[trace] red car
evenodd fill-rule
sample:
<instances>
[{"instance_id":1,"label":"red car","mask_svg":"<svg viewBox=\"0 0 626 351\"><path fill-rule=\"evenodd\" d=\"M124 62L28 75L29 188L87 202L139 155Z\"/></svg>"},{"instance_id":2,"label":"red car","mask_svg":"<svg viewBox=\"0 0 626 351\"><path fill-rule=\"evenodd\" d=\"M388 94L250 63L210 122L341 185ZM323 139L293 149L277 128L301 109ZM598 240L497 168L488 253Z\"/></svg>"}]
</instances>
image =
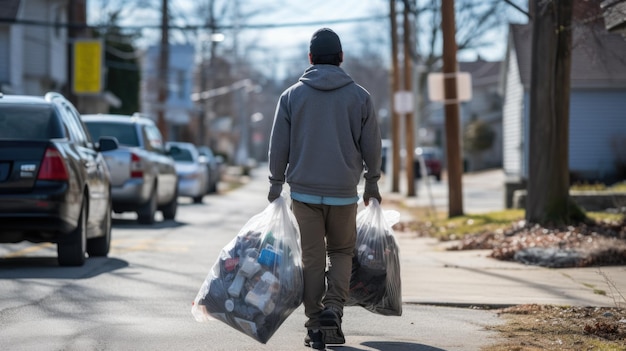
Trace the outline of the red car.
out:
<instances>
[{"instance_id":1,"label":"red car","mask_svg":"<svg viewBox=\"0 0 626 351\"><path fill-rule=\"evenodd\" d=\"M434 176L437 181L441 181L442 163L442 153L441 149L437 147L432 147L427 146L423 147L419 147L415 149L415 163L414 174L416 178L420 178L422 176L420 164L420 158L424 162L429 176Z\"/></svg>"}]
</instances>

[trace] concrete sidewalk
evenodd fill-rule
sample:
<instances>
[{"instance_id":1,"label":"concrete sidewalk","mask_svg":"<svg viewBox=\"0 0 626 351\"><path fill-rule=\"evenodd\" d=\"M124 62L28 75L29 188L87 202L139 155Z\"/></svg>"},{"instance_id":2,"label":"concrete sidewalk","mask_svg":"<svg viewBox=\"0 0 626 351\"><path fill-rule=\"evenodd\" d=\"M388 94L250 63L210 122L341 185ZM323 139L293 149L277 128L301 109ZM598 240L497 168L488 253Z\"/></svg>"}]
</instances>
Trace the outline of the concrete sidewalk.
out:
<instances>
[{"instance_id":1,"label":"concrete sidewalk","mask_svg":"<svg viewBox=\"0 0 626 351\"><path fill-rule=\"evenodd\" d=\"M497 260L488 257L490 250L446 251L445 247L451 243L443 244L432 238L417 238L410 234L396 233L400 250L403 303L409 303L460 306L488 306L495 307L529 303L581 306L626 306L626 267L621 266L590 268L571 268L553 269Z\"/></svg>"},{"instance_id":2,"label":"concrete sidewalk","mask_svg":"<svg viewBox=\"0 0 626 351\"><path fill-rule=\"evenodd\" d=\"M420 238L414 233L395 232L400 249L401 271L403 298L404 303L461 306L502 306L531 303L582 306L626 306L626 266L587 268L564 268L554 269L498 260L488 257L490 250L447 251L446 247L454 242L443 243L433 238ZM484 213L504 209L504 197L503 192L504 176L501 170L492 170L483 172L463 174L463 193L465 213ZM447 211L447 182L445 178L440 182L431 181L429 190L424 183L418 184L418 197L405 196L406 182L400 179L400 193L388 192L388 179L382 178L380 184L383 210L399 210L401 222L413 220L407 208L433 206L439 211ZM259 187L268 187L266 166L255 170L254 182L259 182ZM390 203L402 204L393 208Z\"/></svg>"},{"instance_id":3,"label":"concrete sidewalk","mask_svg":"<svg viewBox=\"0 0 626 351\"><path fill-rule=\"evenodd\" d=\"M499 306L531 303L584 306L626 306L626 266L587 268L566 268L554 269L497 260L488 257L490 250L449 251L445 249L454 242L442 243L432 238L418 238L415 233L395 233L400 249L403 298L405 303L465 306L470 305ZM500 169L463 175L463 190L464 212L473 214L504 210L503 186L504 176ZM394 200L405 208L420 207L435 208L439 211L447 211L448 201L447 183L444 178L441 182L432 182L429 190L424 184L418 185L418 197L407 197L401 193L383 192L383 209L394 209L385 205L385 198ZM413 220L408 211L397 208L403 221ZM401 180L401 190L405 189L406 182Z\"/></svg>"}]
</instances>

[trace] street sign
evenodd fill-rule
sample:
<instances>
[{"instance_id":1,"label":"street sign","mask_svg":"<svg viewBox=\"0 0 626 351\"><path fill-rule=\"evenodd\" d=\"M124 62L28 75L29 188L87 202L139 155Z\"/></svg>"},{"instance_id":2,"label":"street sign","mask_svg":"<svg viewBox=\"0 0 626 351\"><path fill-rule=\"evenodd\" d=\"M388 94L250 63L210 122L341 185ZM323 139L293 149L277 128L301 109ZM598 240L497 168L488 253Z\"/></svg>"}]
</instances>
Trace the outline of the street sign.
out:
<instances>
[{"instance_id":1,"label":"street sign","mask_svg":"<svg viewBox=\"0 0 626 351\"><path fill-rule=\"evenodd\" d=\"M399 114L403 114L412 113L414 110L413 97L412 92L408 91L399 91L394 94L394 111Z\"/></svg>"},{"instance_id":2,"label":"street sign","mask_svg":"<svg viewBox=\"0 0 626 351\"><path fill-rule=\"evenodd\" d=\"M445 98L444 89L444 74L438 72L436 73L429 73L428 78L428 96L431 101L444 102ZM468 72L456 72L457 86L457 97L456 102L470 101L472 97L471 76ZM453 76L456 73L452 73Z\"/></svg>"},{"instance_id":3,"label":"street sign","mask_svg":"<svg viewBox=\"0 0 626 351\"><path fill-rule=\"evenodd\" d=\"M75 95L92 95L101 93L103 86L103 71L102 67L103 59L103 42L100 40L86 39L88 40L78 39L73 42L73 75L72 90Z\"/></svg>"}]
</instances>

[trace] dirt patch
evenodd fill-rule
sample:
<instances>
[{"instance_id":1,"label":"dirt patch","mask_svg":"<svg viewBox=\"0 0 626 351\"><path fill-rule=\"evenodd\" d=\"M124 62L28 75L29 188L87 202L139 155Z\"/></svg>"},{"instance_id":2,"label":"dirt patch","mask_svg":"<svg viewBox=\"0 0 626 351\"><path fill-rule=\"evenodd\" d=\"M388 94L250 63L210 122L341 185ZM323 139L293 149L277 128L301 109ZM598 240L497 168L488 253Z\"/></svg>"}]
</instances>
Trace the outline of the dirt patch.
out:
<instances>
[{"instance_id":1,"label":"dirt patch","mask_svg":"<svg viewBox=\"0 0 626 351\"><path fill-rule=\"evenodd\" d=\"M569 307L531 304L515 306L499 310L498 314L507 321L507 323L489 328L500 333L505 338L504 342L485 348L486 351L508 351L515 350L520 351L543 350L626 350L626 310L617 308L581 307Z\"/></svg>"},{"instance_id":2,"label":"dirt patch","mask_svg":"<svg viewBox=\"0 0 626 351\"><path fill-rule=\"evenodd\" d=\"M601 223L572 225L564 227L544 227L537 225L529 225L524 221L519 221L504 229L468 235L459 241L458 245L451 246L449 250L492 249L490 257L502 260L514 261L554 268L573 267L584 267L610 265L626 265L626 227L623 223L605 222Z\"/></svg>"}]
</instances>

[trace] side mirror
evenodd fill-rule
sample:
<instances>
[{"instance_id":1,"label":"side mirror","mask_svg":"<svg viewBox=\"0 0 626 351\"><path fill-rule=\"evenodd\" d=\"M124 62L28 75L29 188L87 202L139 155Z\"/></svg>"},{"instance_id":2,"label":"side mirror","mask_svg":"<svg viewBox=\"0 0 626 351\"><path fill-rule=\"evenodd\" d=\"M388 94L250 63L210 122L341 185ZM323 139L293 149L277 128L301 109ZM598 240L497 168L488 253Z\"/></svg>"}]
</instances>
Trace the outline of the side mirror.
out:
<instances>
[{"instance_id":1,"label":"side mirror","mask_svg":"<svg viewBox=\"0 0 626 351\"><path fill-rule=\"evenodd\" d=\"M99 152L104 152L114 150L119 148L119 144L117 138L108 136L103 136L99 138L99 139L97 148Z\"/></svg>"}]
</instances>

